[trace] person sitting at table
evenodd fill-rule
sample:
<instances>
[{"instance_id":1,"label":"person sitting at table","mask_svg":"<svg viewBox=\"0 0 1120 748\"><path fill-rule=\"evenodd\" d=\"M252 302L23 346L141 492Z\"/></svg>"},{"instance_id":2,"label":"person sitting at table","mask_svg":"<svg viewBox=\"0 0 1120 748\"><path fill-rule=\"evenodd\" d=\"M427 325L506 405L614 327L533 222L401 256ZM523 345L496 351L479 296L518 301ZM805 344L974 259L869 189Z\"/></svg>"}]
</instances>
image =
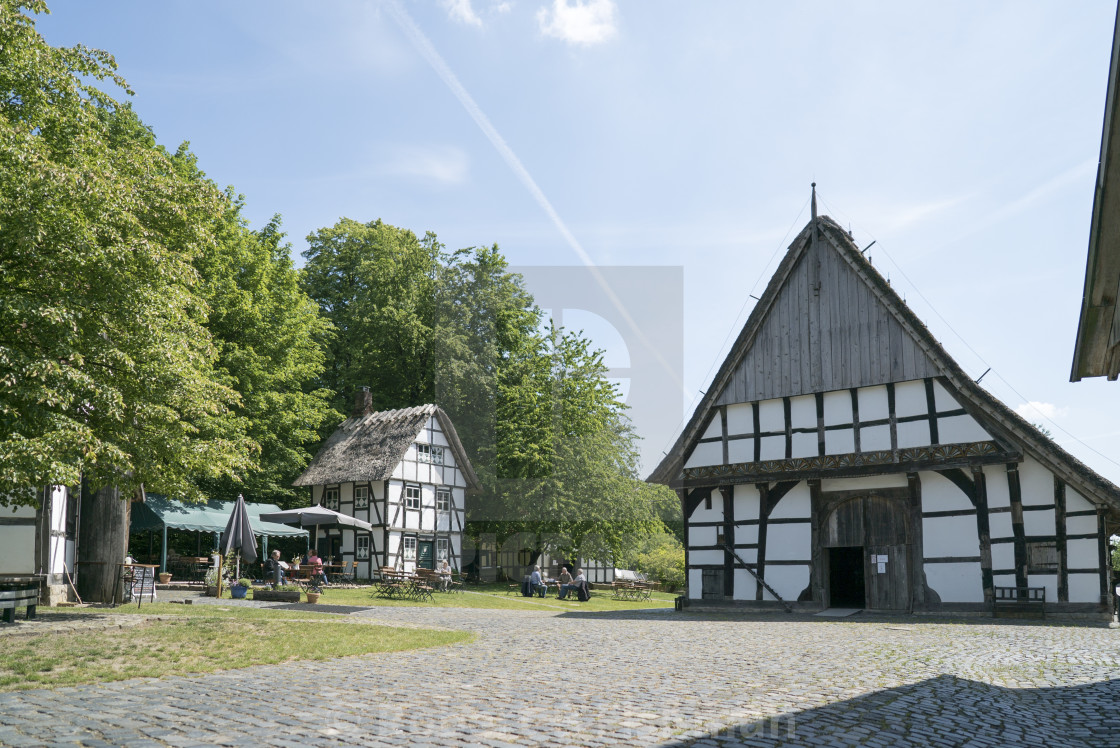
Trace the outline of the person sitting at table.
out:
<instances>
[{"instance_id":1,"label":"person sitting at table","mask_svg":"<svg viewBox=\"0 0 1120 748\"><path fill-rule=\"evenodd\" d=\"M562 584L558 596L559 599L566 599L570 591L576 591L577 599L583 601L590 598L587 592L587 583L582 569L577 569L575 580L566 584Z\"/></svg>"},{"instance_id":2,"label":"person sitting at table","mask_svg":"<svg viewBox=\"0 0 1120 748\"><path fill-rule=\"evenodd\" d=\"M263 567L266 579L271 579L274 586L282 586L286 581L284 573L284 563L280 559L280 550L273 550L269 558L265 560Z\"/></svg>"},{"instance_id":3,"label":"person sitting at table","mask_svg":"<svg viewBox=\"0 0 1120 748\"><path fill-rule=\"evenodd\" d=\"M531 594L537 594L542 598L546 596L547 591L547 587L542 577L539 565L534 565L534 571L531 573L529 582Z\"/></svg>"},{"instance_id":4,"label":"person sitting at table","mask_svg":"<svg viewBox=\"0 0 1120 748\"><path fill-rule=\"evenodd\" d=\"M442 590L446 592L450 586L452 574L451 568L447 560L443 558L440 562L436 570Z\"/></svg>"},{"instance_id":5,"label":"person sitting at table","mask_svg":"<svg viewBox=\"0 0 1120 748\"><path fill-rule=\"evenodd\" d=\"M562 566L560 574L558 576L558 581L561 586L572 583L573 578L567 566Z\"/></svg>"},{"instance_id":6,"label":"person sitting at table","mask_svg":"<svg viewBox=\"0 0 1120 748\"><path fill-rule=\"evenodd\" d=\"M314 548L309 553L305 563L311 567L311 571L310 578L313 583L321 581L324 586L330 586L323 567L323 563L321 559Z\"/></svg>"}]
</instances>

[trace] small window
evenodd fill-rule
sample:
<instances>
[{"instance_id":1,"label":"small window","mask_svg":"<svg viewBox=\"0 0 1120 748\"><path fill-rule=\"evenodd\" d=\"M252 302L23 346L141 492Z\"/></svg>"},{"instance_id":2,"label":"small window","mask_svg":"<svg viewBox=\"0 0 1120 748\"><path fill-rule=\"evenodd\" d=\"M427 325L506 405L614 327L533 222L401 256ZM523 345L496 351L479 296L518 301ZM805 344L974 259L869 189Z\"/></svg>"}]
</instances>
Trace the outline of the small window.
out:
<instances>
[{"instance_id":1,"label":"small window","mask_svg":"<svg viewBox=\"0 0 1120 748\"><path fill-rule=\"evenodd\" d=\"M358 535L356 539L356 558L360 560L364 560L369 558L369 536Z\"/></svg>"},{"instance_id":2,"label":"small window","mask_svg":"<svg viewBox=\"0 0 1120 748\"><path fill-rule=\"evenodd\" d=\"M431 449L431 463L437 465L444 465L444 447L433 446Z\"/></svg>"},{"instance_id":3,"label":"small window","mask_svg":"<svg viewBox=\"0 0 1120 748\"><path fill-rule=\"evenodd\" d=\"M415 560L417 553L417 538L414 536L406 536L402 539L403 545L403 558L406 560Z\"/></svg>"},{"instance_id":4,"label":"small window","mask_svg":"<svg viewBox=\"0 0 1120 748\"><path fill-rule=\"evenodd\" d=\"M436 488L436 507L437 511L445 512L450 510L451 494L450 489L444 488Z\"/></svg>"},{"instance_id":5,"label":"small window","mask_svg":"<svg viewBox=\"0 0 1120 748\"><path fill-rule=\"evenodd\" d=\"M420 509L421 503L421 490L420 486L410 486L405 486L405 505L406 509Z\"/></svg>"},{"instance_id":6,"label":"small window","mask_svg":"<svg viewBox=\"0 0 1120 748\"><path fill-rule=\"evenodd\" d=\"M354 503L355 509L367 509L369 505L369 487L365 485L357 485L354 490Z\"/></svg>"},{"instance_id":7,"label":"small window","mask_svg":"<svg viewBox=\"0 0 1120 748\"><path fill-rule=\"evenodd\" d=\"M1056 542L1027 542L1028 556L1028 573L1053 573L1058 571L1059 562Z\"/></svg>"},{"instance_id":8,"label":"small window","mask_svg":"<svg viewBox=\"0 0 1120 748\"><path fill-rule=\"evenodd\" d=\"M323 504L325 508L335 511L339 510L339 487L330 487L325 489Z\"/></svg>"},{"instance_id":9,"label":"small window","mask_svg":"<svg viewBox=\"0 0 1120 748\"><path fill-rule=\"evenodd\" d=\"M448 560L449 540L446 538L437 538L436 543L436 549L437 561Z\"/></svg>"},{"instance_id":10,"label":"small window","mask_svg":"<svg viewBox=\"0 0 1120 748\"><path fill-rule=\"evenodd\" d=\"M417 458L418 462L440 465L444 464L444 448L421 443L416 443Z\"/></svg>"}]
</instances>

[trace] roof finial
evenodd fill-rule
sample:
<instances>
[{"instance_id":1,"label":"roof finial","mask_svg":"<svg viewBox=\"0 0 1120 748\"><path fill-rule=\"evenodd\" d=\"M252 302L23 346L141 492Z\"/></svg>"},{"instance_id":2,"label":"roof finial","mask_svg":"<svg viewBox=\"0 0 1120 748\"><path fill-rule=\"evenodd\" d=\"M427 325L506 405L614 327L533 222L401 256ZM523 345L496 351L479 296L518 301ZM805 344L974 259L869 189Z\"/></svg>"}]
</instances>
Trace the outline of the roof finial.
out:
<instances>
[{"instance_id":1,"label":"roof finial","mask_svg":"<svg viewBox=\"0 0 1120 748\"><path fill-rule=\"evenodd\" d=\"M812 188L811 209L811 218L815 224L817 217L817 203L815 187L816 187L816 183L814 182L810 184Z\"/></svg>"}]
</instances>

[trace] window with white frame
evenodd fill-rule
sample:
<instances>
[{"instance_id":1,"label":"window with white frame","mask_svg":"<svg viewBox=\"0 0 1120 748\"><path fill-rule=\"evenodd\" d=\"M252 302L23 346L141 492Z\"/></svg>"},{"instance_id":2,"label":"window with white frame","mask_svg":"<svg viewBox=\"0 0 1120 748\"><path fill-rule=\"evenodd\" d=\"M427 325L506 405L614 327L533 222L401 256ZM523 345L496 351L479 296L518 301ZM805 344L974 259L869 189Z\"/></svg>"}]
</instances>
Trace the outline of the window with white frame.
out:
<instances>
[{"instance_id":1,"label":"window with white frame","mask_svg":"<svg viewBox=\"0 0 1120 748\"><path fill-rule=\"evenodd\" d=\"M427 444L417 443L416 446L418 462L429 463L439 465L444 464L444 448Z\"/></svg>"},{"instance_id":2,"label":"window with white frame","mask_svg":"<svg viewBox=\"0 0 1120 748\"><path fill-rule=\"evenodd\" d=\"M406 536L402 538L403 550L403 558L406 560L415 560L417 553L417 538L414 536Z\"/></svg>"},{"instance_id":3,"label":"window with white frame","mask_svg":"<svg viewBox=\"0 0 1120 748\"><path fill-rule=\"evenodd\" d=\"M435 493L436 507L437 511L445 512L450 510L451 498L451 490L448 488L437 488Z\"/></svg>"},{"instance_id":4,"label":"window with white frame","mask_svg":"<svg viewBox=\"0 0 1120 748\"><path fill-rule=\"evenodd\" d=\"M369 486L365 485L356 485L354 489L354 509L368 509L369 503Z\"/></svg>"},{"instance_id":5,"label":"window with white frame","mask_svg":"<svg viewBox=\"0 0 1120 748\"><path fill-rule=\"evenodd\" d=\"M436 561L448 560L449 542L449 538L437 538L436 543Z\"/></svg>"},{"instance_id":6,"label":"window with white frame","mask_svg":"<svg viewBox=\"0 0 1120 748\"><path fill-rule=\"evenodd\" d=\"M405 487L405 509L420 509L421 505L421 488L417 485L409 485Z\"/></svg>"},{"instance_id":7,"label":"window with white frame","mask_svg":"<svg viewBox=\"0 0 1120 748\"><path fill-rule=\"evenodd\" d=\"M323 506L328 509L335 511L339 510L339 487L327 487L324 492Z\"/></svg>"},{"instance_id":8,"label":"window with white frame","mask_svg":"<svg viewBox=\"0 0 1120 748\"><path fill-rule=\"evenodd\" d=\"M369 558L369 536L359 535L356 538L356 558L360 560L365 560Z\"/></svg>"}]
</instances>

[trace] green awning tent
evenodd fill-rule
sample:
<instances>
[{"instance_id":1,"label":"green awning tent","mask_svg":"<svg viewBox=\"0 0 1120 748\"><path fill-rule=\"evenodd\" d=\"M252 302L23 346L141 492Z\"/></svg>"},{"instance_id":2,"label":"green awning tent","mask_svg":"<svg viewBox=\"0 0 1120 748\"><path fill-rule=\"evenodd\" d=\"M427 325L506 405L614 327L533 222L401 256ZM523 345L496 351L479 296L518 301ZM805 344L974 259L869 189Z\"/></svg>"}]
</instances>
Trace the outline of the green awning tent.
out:
<instances>
[{"instance_id":1,"label":"green awning tent","mask_svg":"<svg viewBox=\"0 0 1120 748\"><path fill-rule=\"evenodd\" d=\"M130 528L132 532L158 531L162 534L161 570L166 570L167 529L174 529L221 534L225 529L234 506L234 501L212 501L200 504L188 504L156 494L148 493L144 503L134 503L131 508L131 519ZM281 510L276 504L256 504L247 502L246 506L255 535L266 537L281 537L307 536L306 530L276 523L260 521L261 513L277 512Z\"/></svg>"}]
</instances>

